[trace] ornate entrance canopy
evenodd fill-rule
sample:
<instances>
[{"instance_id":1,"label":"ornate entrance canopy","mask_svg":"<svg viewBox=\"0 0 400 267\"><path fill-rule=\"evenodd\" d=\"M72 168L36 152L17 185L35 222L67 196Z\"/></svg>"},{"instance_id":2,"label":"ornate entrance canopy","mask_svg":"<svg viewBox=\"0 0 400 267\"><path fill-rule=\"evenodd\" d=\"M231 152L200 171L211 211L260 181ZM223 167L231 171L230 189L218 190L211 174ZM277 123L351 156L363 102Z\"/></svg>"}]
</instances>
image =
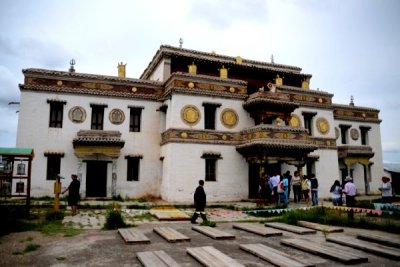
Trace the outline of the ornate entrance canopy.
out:
<instances>
[{"instance_id":1,"label":"ornate entrance canopy","mask_svg":"<svg viewBox=\"0 0 400 267\"><path fill-rule=\"evenodd\" d=\"M82 130L77 133L77 137L73 139L73 144L76 156L83 159L93 156L98 155L103 155L107 157L114 158L118 158L120 154L120 148L124 147L125 141L121 140L121 133L118 131L87 130L86 130Z\"/></svg>"}]
</instances>

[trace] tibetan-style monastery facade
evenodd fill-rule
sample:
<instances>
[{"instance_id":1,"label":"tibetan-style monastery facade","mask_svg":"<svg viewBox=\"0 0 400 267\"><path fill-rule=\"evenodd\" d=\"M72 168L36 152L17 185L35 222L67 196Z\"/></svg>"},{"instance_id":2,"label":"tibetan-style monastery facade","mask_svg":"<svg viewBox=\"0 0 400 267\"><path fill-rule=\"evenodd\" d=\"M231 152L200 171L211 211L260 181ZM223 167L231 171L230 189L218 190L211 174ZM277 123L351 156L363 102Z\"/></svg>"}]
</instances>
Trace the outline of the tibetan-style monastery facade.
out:
<instances>
[{"instance_id":1,"label":"tibetan-style monastery facade","mask_svg":"<svg viewBox=\"0 0 400 267\"><path fill-rule=\"evenodd\" d=\"M377 192L383 172L379 110L353 105L338 105L332 103L333 94L309 88L311 75L302 73L298 67L262 62L162 45L139 79L125 78L124 64L119 64L119 76L95 75L75 72L73 65L69 71L34 69L24 69L25 81L20 86L21 94L17 146L34 148L35 154L32 170L32 195L52 195L54 178L57 174L66 177L75 172L81 181L81 196L86 197L111 197L118 196L134 198L153 196L170 201L190 202L199 179L205 179L208 201L222 201L239 200L257 197L259 179L263 171L271 175L299 169L305 174L315 173L320 183L320 198L329 196L329 188L335 179L341 180L349 174L353 177L360 194Z\"/></svg>"}]
</instances>

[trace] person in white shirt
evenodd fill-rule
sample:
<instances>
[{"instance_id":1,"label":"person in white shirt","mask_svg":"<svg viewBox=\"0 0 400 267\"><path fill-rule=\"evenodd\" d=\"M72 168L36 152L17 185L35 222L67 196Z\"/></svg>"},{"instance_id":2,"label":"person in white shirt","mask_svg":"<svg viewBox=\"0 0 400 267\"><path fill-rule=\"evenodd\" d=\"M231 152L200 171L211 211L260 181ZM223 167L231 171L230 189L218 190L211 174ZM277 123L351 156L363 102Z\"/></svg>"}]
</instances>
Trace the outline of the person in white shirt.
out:
<instances>
[{"instance_id":1,"label":"person in white shirt","mask_svg":"<svg viewBox=\"0 0 400 267\"><path fill-rule=\"evenodd\" d=\"M357 193L357 190L352 178L353 177L347 176L345 180L346 183L344 188L343 193L345 193L346 197L346 206L349 207L354 207L355 205L355 197Z\"/></svg>"},{"instance_id":2,"label":"person in white shirt","mask_svg":"<svg viewBox=\"0 0 400 267\"><path fill-rule=\"evenodd\" d=\"M390 178L384 176L380 179L382 179L382 186L378 189L380 190L382 195L382 200L381 198L382 203L392 203L392 196L393 198L392 190L392 186L390 180Z\"/></svg>"}]
</instances>

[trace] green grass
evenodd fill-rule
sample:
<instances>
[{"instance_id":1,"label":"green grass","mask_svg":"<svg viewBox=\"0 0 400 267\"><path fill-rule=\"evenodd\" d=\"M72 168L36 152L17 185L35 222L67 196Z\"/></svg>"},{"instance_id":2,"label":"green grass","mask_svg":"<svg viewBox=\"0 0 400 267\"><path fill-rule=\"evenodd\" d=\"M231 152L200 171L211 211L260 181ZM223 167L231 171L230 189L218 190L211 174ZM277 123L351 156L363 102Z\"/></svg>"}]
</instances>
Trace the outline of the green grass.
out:
<instances>
[{"instance_id":1,"label":"green grass","mask_svg":"<svg viewBox=\"0 0 400 267\"><path fill-rule=\"evenodd\" d=\"M216 227L216 222L215 222L208 220L206 221L204 221L199 225L203 226Z\"/></svg>"},{"instance_id":2,"label":"green grass","mask_svg":"<svg viewBox=\"0 0 400 267\"><path fill-rule=\"evenodd\" d=\"M290 224L297 225L297 221L303 220L323 224L333 225L337 226L350 227L374 230L379 230L399 234L400 232L400 223L392 218L388 218L368 216L364 214L354 214L354 219L349 218L349 214L347 211L337 210L321 207L308 210L301 210L289 211L285 213L281 216L274 219L274 221L278 221Z\"/></svg>"},{"instance_id":3,"label":"green grass","mask_svg":"<svg viewBox=\"0 0 400 267\"><path fill-rule=\"evenodd\" d=\"M31 244L27 244L23 252L24 253L26 253L34 251L41 247L39 244L33 243L29 243Z\"/></svg>"}]
</instances>

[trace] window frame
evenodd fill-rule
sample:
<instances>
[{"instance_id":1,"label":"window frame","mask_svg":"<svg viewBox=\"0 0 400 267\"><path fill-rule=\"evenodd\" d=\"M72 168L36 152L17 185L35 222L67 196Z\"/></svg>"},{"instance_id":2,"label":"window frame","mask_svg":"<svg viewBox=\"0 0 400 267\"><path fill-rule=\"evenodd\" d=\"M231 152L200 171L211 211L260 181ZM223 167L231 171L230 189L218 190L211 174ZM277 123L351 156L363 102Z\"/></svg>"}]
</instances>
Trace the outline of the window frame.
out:
<instances>
[{"instance_id":1,"label":"window frame","mask_svg":"<svg viewBox=\"0 0 400 267\"><path fill-rule=\"evenodd\" d=\"M90 104L91 109L92 107L91 114L91 130L103 130L104 128L104 117L105 109L107 106L108 105L98 104Z\"/></svg>"},{"instance_id":2,"label":"window frame","mask_svg":"<svg viewBox=\"0 0 400 267\"><path fill-rule=\"evenodd\" d=\"M222 105L219 103L209 103L205 102L201 105L204 107L204 129L211 130L216 130L216 110Z\"/></svg>"},{"instance_id":3,"label":"window frame","mask_svg":"<svg viewBox=\"0 0 400 267\"><path fill-rule=\"evenodd\" d=\"M131 182L135 182L140 181L140 161L142 158L141 154L137 156L127 156L125 157L127 161L127 174L126 181Z\"/></svg>"},{"instance_id":4,"label":"window frame","mask_svg":"<svg viewBox=\"0 0 400 267\"><path fill-rule=\"evenodd\" d=\"M46 158L47 156L46 171L46 180L47 180L51 181L56 179L56 176L60 174L61 166L61 158L65 155L61 154L45 154Z\"/></svg>"},{"instance_id":5,"label":"window frame","mask_svg":"<svg viewBox=\"0 0 400 267\"><path fill-rule=\"evenodd\" d=\"M129 132L141 132L142 113L142 109L143 111L144 107L139 107L129 106L130 111L129 122Z\"/></svg>"},{"instance_id":6,"label":"window frame","mask_svg":"<svg viewBox=\"0 0 400 267\"><path fill-rule=\"evenodd\" d=\"M48 103L50 104L49 119L49 128L62 128L63 126L63 114L64 106L66 103L66 101L52 100L48 99L47 102Z\"/></svg>"}]
</instances>

